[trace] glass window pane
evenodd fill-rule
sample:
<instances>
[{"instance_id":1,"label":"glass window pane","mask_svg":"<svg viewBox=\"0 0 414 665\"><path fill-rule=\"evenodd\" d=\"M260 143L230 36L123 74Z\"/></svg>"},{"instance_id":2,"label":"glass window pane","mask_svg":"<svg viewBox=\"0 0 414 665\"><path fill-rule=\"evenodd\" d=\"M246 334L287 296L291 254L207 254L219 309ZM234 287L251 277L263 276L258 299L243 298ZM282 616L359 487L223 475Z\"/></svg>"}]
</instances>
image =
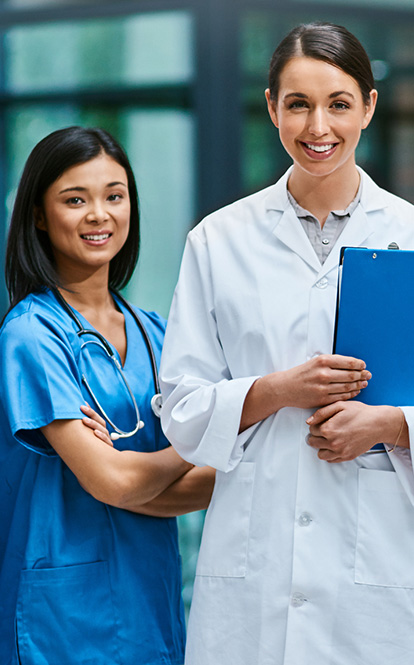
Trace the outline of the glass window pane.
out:
<instances>
[{"instance_id":1,"label":"glass window pane","mask_svg":"<svg viewBox=\"0 0 414 665\"><path fill-rule=\"evenodd\" d=\"M141 253L138 267L127 291L129 299L148 309L155 309L167 316L178 273L186 235L194 220L194 131L192 115L188 112L171 110L147 111L125 112L124 121L125 144L136 176L140 201L141 219Z\"/></svg>"},{"instance_id":2,"label":"glass window pane","mask_svg":"<svg viewBox=\"0 0 414 665\"><path fill-rule=\"evenodd\" d=\"M125 86L149 84L154 85L190 82L193 73L192 17L187 12L161 13L111 19L68 21L56 23L16 26L7 31L5 42L5 85L7 90L16 93L23 93L91 87Z\"/></svg>"}]
</instances>

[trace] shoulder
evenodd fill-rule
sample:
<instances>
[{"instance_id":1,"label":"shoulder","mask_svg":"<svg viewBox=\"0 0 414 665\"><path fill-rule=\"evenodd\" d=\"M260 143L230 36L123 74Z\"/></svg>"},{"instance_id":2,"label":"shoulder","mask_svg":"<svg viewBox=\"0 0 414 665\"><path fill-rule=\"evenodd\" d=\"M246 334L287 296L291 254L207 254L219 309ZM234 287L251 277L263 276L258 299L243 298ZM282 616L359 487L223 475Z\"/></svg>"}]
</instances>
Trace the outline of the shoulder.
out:
<instances>
[{"instance_id":1,"label":"shoulder","mask_svg":"<svg viewBox=\"0 0 414 665\"><path fill-rule=\"evenodd\" d=\"M59 306L51 292L46 292L31 293L8 312L2 324L0 332L0 344L4 345L11 339L14 345L23 344L27 345L32 344L34 340L38 341L40 337L67 339L70 328L66 315Z\"/></svg>"},{"instance_id":2,"label":"shoulder","mask_svg":"<svg viewBox=\"0 0 414 665\"><path fill-rule=\"evenodd\" d=\"M378 210L384 209L387 215L392 215L396 217L408 217L408 221L414 221L414 205L408 201L380 187L374 182L370 176L361 169L359 169L361 175L363 187L362 188L361 202L366 210L374 212Z\"/></svg>"}]
</instances>

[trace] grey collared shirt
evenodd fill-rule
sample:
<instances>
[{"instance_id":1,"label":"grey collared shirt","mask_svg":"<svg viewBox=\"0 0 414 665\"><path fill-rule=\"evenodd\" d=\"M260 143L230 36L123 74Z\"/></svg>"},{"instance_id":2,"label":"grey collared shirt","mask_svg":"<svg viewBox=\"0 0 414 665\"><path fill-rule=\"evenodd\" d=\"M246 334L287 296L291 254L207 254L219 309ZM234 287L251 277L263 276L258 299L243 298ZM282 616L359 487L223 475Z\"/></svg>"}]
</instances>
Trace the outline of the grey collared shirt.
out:
<instances>
[{"instance_id":1,"label":"grey collared shirt","mask_svg":"<svg viewBox=\"0 0 414 665\"><path fill-rule=\"evenodd\" d=\"M330 211L322 229L318 219L305 209L300 206L288 190L287 192L288 198L312 245L317 256L322 264L325 262L332 248L344 229L351 215L361 200L362 180L355 198L345 210Z\"/></svg>"}]
</instances>

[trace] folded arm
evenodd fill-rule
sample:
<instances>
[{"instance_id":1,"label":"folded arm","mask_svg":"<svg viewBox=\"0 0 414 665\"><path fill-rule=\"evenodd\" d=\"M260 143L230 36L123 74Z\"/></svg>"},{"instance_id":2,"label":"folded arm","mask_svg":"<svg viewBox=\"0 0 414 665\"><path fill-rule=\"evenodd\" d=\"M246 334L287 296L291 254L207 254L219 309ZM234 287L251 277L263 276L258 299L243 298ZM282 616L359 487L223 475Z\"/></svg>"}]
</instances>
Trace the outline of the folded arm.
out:
<instances>
[{"instance_id":1,"label":"folded arm","mask_svg":"<svg viewBox=\"0 0 414 665\"><path fill-rule=\"evenodd\" d=\"M210 467L193 467L153 500L137 508L135 512L158 517L171 517L180 515L199 510L207 509L209 504L214 487L215 477L215 470Z\"/></svg>"},{"instance_id":2,"label":"folded arm","mask_svg":"<svg viewBox=\"0 0 414 665\"><path fill-rule=\"evenodd\" d=\"M140 507L156 498L177 480L191 469L192 465L186 462L170 447L156 452L146 453L131 451L118 451L110 445L106 445L95 436L93 430L84 426L81 420L56 420L40 429L51 445L76 476L83 488L96 499L114 506L138 512Z\"/></svg>"}]
</instances>

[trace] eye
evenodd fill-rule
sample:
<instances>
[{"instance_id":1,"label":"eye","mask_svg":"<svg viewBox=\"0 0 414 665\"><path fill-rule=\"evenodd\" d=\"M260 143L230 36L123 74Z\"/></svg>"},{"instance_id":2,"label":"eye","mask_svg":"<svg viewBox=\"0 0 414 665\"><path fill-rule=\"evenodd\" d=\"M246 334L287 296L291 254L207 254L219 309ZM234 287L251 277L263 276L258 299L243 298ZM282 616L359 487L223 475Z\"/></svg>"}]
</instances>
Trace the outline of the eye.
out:
<instances>
[{"instance_id":1,"label":"eye","mask_svg":"<svg viewBox=\"0 0 414 665\"><path fill-rule=\"evenodd\" d=\"M336 101L332 104L332 108L333 108L337 110L348 110L350 107L348 103L341 101Z\"/></svg>"},{"instance_id":2,"label":"eye","mask_svg":"<svg viewBox=\"0 0 414 665\"><path fill-rule=\"evenodd\" d=\"M289 110L290 109L301 109L308 108L308 104L306 101L302 100L296 100L292 102L288 105Z\"/></svg>"},{"instance_id":3,"label":"eye","mask_svg":"<svg viewBox=\"0 0 414 665\"><path fill-rule=\"evenodd\" d=\"M108 200L111 201L118 201L123 199L124 198L122 194L117 193L113 193L108 196Z\"/></svg>"},{"instance_id":4,"label":"eye","mask_svg":"<svg viewBox=\"0 0 414 665\"><path fill-rule=\"evenodd\" d=\"M75 196L73 197L71 197L65 201L66 204L71 205L77 206L84 202L82 198Z\"/></svg>"}]
</instances>

